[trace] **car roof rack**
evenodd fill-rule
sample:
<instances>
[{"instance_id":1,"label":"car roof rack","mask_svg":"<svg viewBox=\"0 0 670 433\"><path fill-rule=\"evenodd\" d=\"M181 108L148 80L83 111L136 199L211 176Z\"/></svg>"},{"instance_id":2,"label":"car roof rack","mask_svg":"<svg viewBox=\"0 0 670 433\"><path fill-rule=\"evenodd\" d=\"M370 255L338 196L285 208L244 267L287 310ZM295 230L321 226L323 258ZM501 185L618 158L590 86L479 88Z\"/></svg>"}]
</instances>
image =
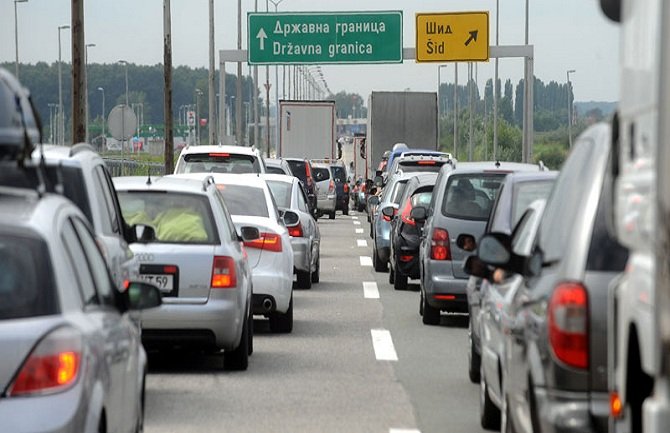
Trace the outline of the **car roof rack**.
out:
<instances>
[{"instance_id":1,"label":"car roof rack","mask_svg":"<svg viewBox=\"0 0 670 433\"><path fill-rule=\"evenodd\" d=\"M202 189L203 187L203 192L206 192L209 185L216 185L216 183L213 176L211 175L207 175L203 180Z\"/></svg>"},{"instance_id":2,"label":"car roof rack","mask_svg":"<svg viewBox=\"0 0 670 433\"><path fill-rule=\"evenodd\" d=\"M539 160L537 164L539 168L540 171L546 171L547 169L547 168L542 160Z\"/></svg>"}]
</instances>

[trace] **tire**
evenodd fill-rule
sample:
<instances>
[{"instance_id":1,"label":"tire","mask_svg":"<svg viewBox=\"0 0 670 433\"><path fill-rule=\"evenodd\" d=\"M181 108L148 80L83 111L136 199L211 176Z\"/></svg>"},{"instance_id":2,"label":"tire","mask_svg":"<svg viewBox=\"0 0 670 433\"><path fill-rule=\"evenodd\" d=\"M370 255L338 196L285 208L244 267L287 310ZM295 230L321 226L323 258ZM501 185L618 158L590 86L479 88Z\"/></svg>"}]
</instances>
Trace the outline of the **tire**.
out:
<instances>
[{"instance_id":1,"label":"tire","mask_svg":"<svg viewBox=\"0 0 670 433\"><path fill-rule=\"evenodd\" d=\"M224 360L223 365L225 370L230 371L244 371L248 369L249 346L249 321L248 319L244 322L242 334L238 347L231 351L224 352Z\"/></svg>"},{"instance_id":2,"label":"tire","mask_svg":"<svg viewBox=\"0 0 670 433\"><path fill-rule=\"evenodd\" d=\"M252 355L254 349L253 344L254 328L253 313L250 312L248 322L249 320L248 335L249 339L248 346L248 355Z\"/></svg>"},{"instance_id":3,"label":"tire","mask_svg":"<svg viewBox=\"0 0 670 433\"><path fill-rule=\"evenodd\" d=\"M312 272L311 277L311 282L314 283L319 283L320 279L320 255L317 259L316 266L316 268L314 272Z\"/></svg>"},{"instance_id":4,"label":"tire","mask_svg":"<svg viewBox=\"0 0 670 433\"><path fill-rule=\"evenodd\" d=\"M469 347L468 356L468 370L469 378L472 383L480 383L481 354L477 353L472 336L473 332L472 327L472 321L470 318L468 329L468 343Z\"/></svg>"},{"instance_id":5,"label":"tire","mask_svg":"<svg viewBox=\"0 0 670 433\"><path fill-rule=\"evenodd\" d=\"M510 417L510 413L509 402L504 386L504 379L503 377L502 396L502 406L500 412L501 412L500 431L502 433L516 433L513 423Z\"/></svg>"},{"instance_id":6,"label":"tire","mask_svg":"<svg viewBox=\"0 0 670 433\"><path fill-rule=\"evenodd\" d=\"M336 211L333 211L329 213L329 219L331 220L335 219L336 213Z\"/></svg>"},{"instance_id":7,"label":"tire","mask_svg":"<svg viewBox=\"0 0 670 433\"><path fill-rule=\"evenodd\" d=\"M387 272L388 270L388 264L386 263L382 263L381 259L378 256L376 248L373 248L373 267L376 272Z\"/></svg>"},{"instance_id":8,"label":"tire","mask_svg":"<svg viewBox=\"0 0 670 433\"><path fill-rule=\"evenodd\" d=\"M293 301L292 296L286 313L280 313L276 312L272 313L269 318L269 322L270 330L274 333L291 333L293 325Z\"/></svg>"},{"instance_id":9,"label":"tire","mask_svg":"<svg viewBox=\"0 0 670 433\"><path fill-rule=\"evenodd\" d=\"M137 417L135 432L138 433L142 433L144 430L144 422L145 400L145 393L146 375L145 371L143 378L141 388L139 405L138 412L138 419Z\"/></svg>"},{"instance_id":10,"label":"tire","mask_svg":"<svg viewBox=\"0 0 670 433\"><path fill-rule=\"evenodd\" d=\"M344 213L342 214L346 216L349 215L349 213L348 204L346 204L342 212Z\"/></svg>"},{"instance_id":11,"label":"tire","mask_svg":"<svg viewBox=\"0 0 670 433\"><path fill-rule=\"evenodd\" d=\"M429 305L422 291L422 298L421 296L422 304L422 312L423 310L422 318L423 324L428 325L439 325L440 321L440 310L433 307Z\"/></svg>"},{"instance_id":12,"label":"tire","mask_svg":"<svg viewBox=\"0 0 670 433\"><path fill-rule=\"evenodd\" d=\"M395 273L392 267L389 267L389 284L394 284L395 278Z\"/></svg>"},{"instance_id":13,"label":"tire","mask_svg":"<svg viewBox=\"0 0 670 433\"><path fill-rule=\"evenodd\" d=\"M405 275L401 275L403 274L396 273L394 280L394 289L397 290L407 290L408 282L408 277Z\"/></svg>"},{"instance_id":14,"label":"tire","mask_svg":"<svg viewBox=\"0 0 670 433\"><path fill-rule=\"evenodd\" d=\"M310 271L298 271L297 274L297 286L301 289L310 289L312 285L312 272Z\"/></svg>"},{"instance_id":15,"label":"tire","mask_svg":"<svg viewBox=\"0 0 670 433\"><path fill-rule=\"evenodd\" d=\"M482 428L489 430L498 430L500 427L500 411L489 397L485 376L482 372L480 367L480 423Z\"/></svg>"}]
</instances>

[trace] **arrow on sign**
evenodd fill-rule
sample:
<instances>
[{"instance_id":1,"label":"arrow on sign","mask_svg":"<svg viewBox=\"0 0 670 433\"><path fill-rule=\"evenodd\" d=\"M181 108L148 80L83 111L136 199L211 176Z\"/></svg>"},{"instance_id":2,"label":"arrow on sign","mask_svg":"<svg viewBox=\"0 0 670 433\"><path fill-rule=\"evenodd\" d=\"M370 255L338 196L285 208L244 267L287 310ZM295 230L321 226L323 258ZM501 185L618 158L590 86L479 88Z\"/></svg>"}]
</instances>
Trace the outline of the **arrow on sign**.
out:
<instances>
[{"instance_id":1,"label":"arrow on sign","mask_svg":"<svg viewBox=\"0 0 670 433\"><path fill-rule=\"evenodd\" d=\"M465 42L465 46L467 46L474 40L476 43L478 32L478 30L474 30L469 32L470 36ZM262 48L262 43L261 46Z\"/></svg>"},{"instance_id":2,"label":"arrow on sign","mask_svg":"<svg viewBox=\"0 0 670 433\"><path fill-rule=\"evenodd\" d=\"M265 33L263 28L261 28L258 33L256 37L257 38L260 40L260 50L264 50L264 41L267 37L267 34Z\"/></svg>"}]
</instances>

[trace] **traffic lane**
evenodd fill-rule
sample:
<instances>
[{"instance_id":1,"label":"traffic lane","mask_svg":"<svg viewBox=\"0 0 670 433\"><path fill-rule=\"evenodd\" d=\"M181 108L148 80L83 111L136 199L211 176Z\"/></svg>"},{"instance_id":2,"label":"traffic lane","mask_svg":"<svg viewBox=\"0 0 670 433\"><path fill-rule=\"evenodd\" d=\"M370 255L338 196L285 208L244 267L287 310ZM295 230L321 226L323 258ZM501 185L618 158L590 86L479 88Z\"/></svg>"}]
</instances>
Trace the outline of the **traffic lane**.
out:
<instances>
[{"instance_id":1,"label":"traffic lane","mask_svg":"<svg viewBox=\"0 0 670 433\"><path fill-rule=\"evenodd\" d=\"M409 395L418 420L418 426L422 433L445 432L453 433L468 432L484 432L479 423L479 386L470 383L467 372L467 331L468 319L466 315L447 315L442 313L440 326L428 326L423 324L419 312L419 287L418 280L411 280L407 291L396 291L388 281L388 273L374 273L374 280L377 284L383 309L383 324L391 332L399 360L394 366L397 377ZM372 240L366 253L372 255ZM368 236L368 227L364 232L362 239Z\"/></svg>"},{"instance_id":2,"label":"traffic lane","mask_svg":"<svg viewBox=\"0 0 670 433\"><path fill-rule=\"evenodd\" d=\"M258 432L262 431L311 432L388 432L392 429L410 429L416 427L412 406L389 361L376 361L371 340L371 330L382 327L382 307L378 300L364 299L361 281L374 278L372 267L362 267L359 262L359 250L354 235L354 219L338 215L335 221L319 219L322 238L321 281L309 290L294 290L294 333L286 335L269 333L266 319L255 320L254 353L251 357L248 372L217 371L217 357L189 356L169 361L152 362L147 382L146 432L174 432L217 431Z\"/></svg>"}]
</instances>

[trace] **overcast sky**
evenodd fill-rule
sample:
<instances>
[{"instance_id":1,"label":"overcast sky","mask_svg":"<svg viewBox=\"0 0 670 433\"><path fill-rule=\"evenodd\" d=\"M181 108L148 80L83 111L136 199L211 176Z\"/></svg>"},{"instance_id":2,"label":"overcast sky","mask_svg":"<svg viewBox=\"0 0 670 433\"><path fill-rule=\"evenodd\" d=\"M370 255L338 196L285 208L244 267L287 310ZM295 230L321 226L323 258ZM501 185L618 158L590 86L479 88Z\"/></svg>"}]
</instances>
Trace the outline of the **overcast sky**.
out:
<instances>
[{"instance_id":1,"label":"overcast sky","mask_svg":"<svg viewBox=\"0 0 670 433\"><path fill-rule=\"evenodd\" d=\"M567 69L576 69L571 79L577 101L617 101L619 93L618 60L618 29L600 13L598 0L531 0L530 5L530 42L535 48L535 75L544 81L565 82ZM163 62L162 0L85 0L86 41L97 45L89 50L89 63L111 63L124 59L132 63L152 65ZM411 90L434 91L437 87L437 65L406 61L396 65L332 65L323 67L325 79L333 92L344 90L361 94L366 99L371 90ZM403 10L403 46L415 46L415 16L416 12L490 11L490 42L495 45L495 0L349 0L327 1L305 0L283 0L278 6L278 11L348 11ZM70 24L70 0L30 0L18 5L20 62L56 61L58 57L58 25ZM208 66L208 0L172 0L173 65ZM524 0L502 0L500 8L500 45L520 45L524 43ZM237 2L233 0L215 0L216 49L234 49L237 43ZM14 62L14 0L0 0L0 62ZM523 59L501 59L500 76L503 81L509 77L515 84L523 75ZM478 84L482 89L486 79L493 77L493 62L478 64ZM243 16L243 48L246 48L246 12L254 10L254 0L242 0ZM63 60L70 61L71 55L69 31L63 31ZM442 70L442 82L453 82L454 69L451 65ZM466 65L459 66L459 83L465 83ZM265 11L266 1L259 0L259 11ZM227 69L230 74L234 68L231 64ZM260 81L264 81L264 73L260 73Z\"/></svg>"}]
</instances>

